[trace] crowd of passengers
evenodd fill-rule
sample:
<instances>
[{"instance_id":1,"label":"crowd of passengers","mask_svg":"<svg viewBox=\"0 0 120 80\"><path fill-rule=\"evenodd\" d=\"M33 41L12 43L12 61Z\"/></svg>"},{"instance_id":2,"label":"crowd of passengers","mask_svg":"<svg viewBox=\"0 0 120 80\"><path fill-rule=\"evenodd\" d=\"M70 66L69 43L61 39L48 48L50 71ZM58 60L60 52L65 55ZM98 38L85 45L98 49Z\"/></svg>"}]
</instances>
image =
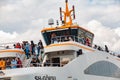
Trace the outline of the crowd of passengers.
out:
<instances>
[{"instance_id":1,"label":"crowd of passengers","mask_svg":"<svg viewBox=\"0 0 120 80\"><path fill-rule=\"evenodd\" d=\"M32 55L36 56L36 58L39 57L40 54L43 53L44 49L43 44L41 40L38 40L40 41L36 44L35 45L34 41L30 41L30 43L27 41L23 41L23 43L22 44L18 43L14 44L14 48L17 48L22 49L26 52L25 53L28 60L31 56Z\"/></svg>"},{"instance_id":2,"label":"crowd of passengers","mask_svg":"<svg viewBox=\"0 0 120 80\"><path fill-rule=\"evenodd\" d=\"M93 48L99 50L100 51L104 51L110 54L110 55L117 56L119 59L120 57L120 55L115 53L115 52L109 50L106 44L104 47L104 48L98 45L94 45Z\"/></svg>"},{"instance_id":3,"label":"crowd of passengers","mask_svg":"<svg viewBox=\"0 0 120 80\"><path fill-rule=\"evenodd\" d=\"M108 53L109 51L108 47L107 46L106 44L105 47L105 48L100 47L102 46L94 45L93 48L99 50L100 51L104 51Z\"/></svg>"},{"instance_id":4,"label":"crowd of passengers","mask_svg":"<svg viewBox=\"0 0 120 80\"><path fill-rule=\"evenodd\" d=\"M69 34L70 33L67 33L62 36L58 36L54 33L52 33L51 36L51 43L56 43L70 41L75 41L80 42L80 43L91 47L91 42L89 38L85 38L81 37L83 38L78 38Z\"/></svg>"},{"instance_id":5,"label":"crowd of passengers","mask_svg":"<svg viewBox=\"0 0 120 80\"><path fill-rule=\"evenodd\" d=\"M22 66L22 60L21 62L20 58L16 57L17 58L1 58L0 61L0 70L9 69L17 68L21 68Z\"/></svg>"},{"instance_id":6,"label":"crowd of passengers","mask_svg":"<svg viewBox=\"0 0 120 80\"><path fill-rule=\"evenodd\" d=\"M42 54L44 51L44 49L43 44L41 40L40 39L36 45L34 42L35 41L30 41L30 43L27 41L23 41L21 45L21 43L17 43L13 45L15 47L13 48L23 49L25 53L27 59L29 59L32 55L33 57L30 63L30 66L37 66L37 63L40 63L42 60ZM17 68L22 67L22 63L20 59L21 58L13 58L11 59L7 58L9 59L4 60L6 59L0 59L0 69L6 69ZM6 46L6 49L9 49L9 46ZM13 65L14 63L14 67Z\"/></svg>"},{"instance_id":7,"label":"crowd of passengers","mask_svg":"<svg viewBox=\"0 0 120 80\"><path fill-rule=\"evenodd\" d=\"M21 62L20 58L16 57L17 58L6 58L8 59L2 58L0 60L0 70L9 69L22 68L23 67L22 60ZM31 62L30 63L30 67L33 67L42 66L41 61L37 58L32 58Z\"/></svg>"}]
</instances>

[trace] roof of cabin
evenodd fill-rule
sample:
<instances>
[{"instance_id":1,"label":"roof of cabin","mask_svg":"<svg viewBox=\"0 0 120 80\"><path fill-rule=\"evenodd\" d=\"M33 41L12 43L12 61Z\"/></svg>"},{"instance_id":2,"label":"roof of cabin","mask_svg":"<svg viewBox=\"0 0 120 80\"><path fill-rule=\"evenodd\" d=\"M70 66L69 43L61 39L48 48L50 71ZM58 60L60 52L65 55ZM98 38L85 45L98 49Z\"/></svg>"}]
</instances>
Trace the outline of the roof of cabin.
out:
<instances>
[{"instance_id":1,"label":"roof of cabin","mask_svg":"<svg viewBox=\"0 0 120 80\"><path fill-rule=\"evenodd\" d=\"M51 27L42 29L41 32L49 31L62 29L71 28L76 28L84 30L93 34L94 35L92 32L84 28L83 28L76 24L72 25L64 25L57 27Z\"/></svg>"}]
</instances>

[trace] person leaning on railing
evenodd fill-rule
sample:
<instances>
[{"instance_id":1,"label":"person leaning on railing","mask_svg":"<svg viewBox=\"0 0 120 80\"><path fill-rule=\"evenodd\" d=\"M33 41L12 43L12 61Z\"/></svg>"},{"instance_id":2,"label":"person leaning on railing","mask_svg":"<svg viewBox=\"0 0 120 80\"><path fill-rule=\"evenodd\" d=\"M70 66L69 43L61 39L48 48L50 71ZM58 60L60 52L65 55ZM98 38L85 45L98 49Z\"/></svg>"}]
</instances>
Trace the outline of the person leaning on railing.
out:
<instances>
[{"instance_id":1,"label":"person leaning on railing","mask_svg":"<svg viewBox=\"0 0 120 80\"><path fill-rule=\"evenodd\" d=\"M11 62L11 66L12 70L13 68L17 68L17 62L15 58L12 58Z\"/></svg>"},{"instance_id":2,"label":"person leaning on railing","mask_svg":"<svg viewBox=\"0 0 120 80\"><path fill-rule=\"evenodd\" d=\"M32 58L32 62L31 60L30 65L32 67L36 67L38 65L36 64L37 62L36 58Z\"/></svg>"},{"instance_id":3,"label":"person leaning on railing","mask_svg":"<svg viewBox=\"0 0 120 80\"><path fill-rule=\"evenodd\" d=\"M6 69L11 69L11 62L9 58L6 60Z\"/></svg>"},{"instance_id":4,"label":"person leaning on railing","mask_svg":"<svg viewBox=\"0 0 120 80\"><path fill-rule=\"evenodd\" d=\"M22 60L21 62L20 58L16 58L17 64L17 68L22 68Z\"/></svg>"},{"instance_id":5,"label":"person leaning on railing","mask_svg":"<svg viewBox=\"0 0 120 80\"><path fill-rule=\"evenodd\" d=\"M53 33L51 35L51 43L55 43L57 40L56 39L56 35L57 34Z\"/></svg>"}]
</instances>

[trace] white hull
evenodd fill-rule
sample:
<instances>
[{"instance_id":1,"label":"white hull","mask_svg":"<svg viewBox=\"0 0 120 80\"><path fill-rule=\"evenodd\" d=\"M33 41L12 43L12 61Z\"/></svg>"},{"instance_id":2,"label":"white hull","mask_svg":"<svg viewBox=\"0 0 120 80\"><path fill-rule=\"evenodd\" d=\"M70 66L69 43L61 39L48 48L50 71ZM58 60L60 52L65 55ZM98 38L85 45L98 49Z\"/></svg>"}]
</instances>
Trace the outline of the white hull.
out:
<instances>
[{"instance_id":1,"label":"white hull","mask_svg":"<svg viewBox=\"0 0 120 80\"><path fill-rule=\"evenodd\" d=\"M10 77L11 79L9 80L27 80L25 79L30 80L102 80L100 79L105 80L119 80L119 78L111 77L102 76L94 75L89 75L84 73L86 72L84 72L86 68L87 68L91 65L99 61L105 61L113 63L120 68L120 61L116 59L118 58L105 52L96 50L88 47L84 48L83 47L85 47L84 45L79 44L79 45L82 46L81 50L82 48L83 52L83 54L78 56L78 57L74 59L70 62L64 66L62 67L34 67L20 68L16 69L4 70L2 71L6 74L5 75L0 76L0 78ZM52 51L57 50L59 51L63 49L67 50L65 49L71 50L71 47L72 47L75 52L74 53L78 50L79 46L76 46L77 43L71 42L76 45L70 45L72 46L66 45L67 46L63 45L66 47L60 47L59 50L56 46L57 49L56 49L52 46L50 47L46 47L51 49L46 49L46 52L52 52L50 51L54 50ZM91 49L91 51L89 50L85 50L87 49ZM45 78L42 77L46 76L45 77ZM47 79L48 78L50 79Z\"/></svg>"},{"instance_id":2,"label":"white hull","mask_svg":"<svg viewBox=\"0 0 120 80\"><path fill-rule=\"evenodd\" d=\"M30 60L23 58L24 65L24 67L23 68L19 68L6 70L1 70L0 73L0 80L120 80L120 59L115 56L114 56L109 53L108 52L107 54L108 50L107 48L105 53L105 51L99 51L95 49L92 48L94 34L88 30L85 29L76 24L74 24L73 25L72 20L75 19L75 12L74 5L71 10L69 10L68 5L68 0L65 0L66 4L66 8L64 12L61 7L60 10L60 16L62 24L62 25L58 27L59 26L45 28L41 31L45 42L47 46L43 49L45 49L43 63L42 62L42 67L30 67L28 66L32 66L29 64ZM12 50L13 51L4 52L6 51L0 51L0 53L5 53L3 54L4 55L0 54L0 57L15 57L20 54L20 56L24 55L19 51L18 50L16 54L16 51ZM64 20L61 19L64 17ZM39 47L42 48L42 45ZM50 63L49 65L46 63ZM52 22L50 25L53 24ZM34 63L31 65L33 66ZM40 59L41 61L43 60L41 59ZM34 61L34 57L33 60Z\"/></svg>"}]
</instances>

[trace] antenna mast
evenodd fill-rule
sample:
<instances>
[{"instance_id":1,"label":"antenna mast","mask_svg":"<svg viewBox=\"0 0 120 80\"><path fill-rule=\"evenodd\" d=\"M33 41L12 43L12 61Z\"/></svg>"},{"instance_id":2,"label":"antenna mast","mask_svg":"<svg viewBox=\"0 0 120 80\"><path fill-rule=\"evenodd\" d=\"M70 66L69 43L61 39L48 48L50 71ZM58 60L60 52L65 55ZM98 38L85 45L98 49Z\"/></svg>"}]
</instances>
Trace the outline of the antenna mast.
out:
<instances>
[{"instance_id":1,"label":"antenna mast","mask_svg":"<svg viewBox=\"0 0 120 80\"><path fill-rule=\"evenodd\" d=\"M60 20L63 21L66 26L67 25L72 25L72 17L71 13L73 12L73 19L75 19L75 13L74 4L71 10L69 10L68 5L68 0L65 0L66 6L65 12L64 10L63 12L61 6L60 9ZM64 15L64 22L62 18L62 17L62 12ZM68 22L67 20L68 17Z\"/></svg>"}]
</instances>

